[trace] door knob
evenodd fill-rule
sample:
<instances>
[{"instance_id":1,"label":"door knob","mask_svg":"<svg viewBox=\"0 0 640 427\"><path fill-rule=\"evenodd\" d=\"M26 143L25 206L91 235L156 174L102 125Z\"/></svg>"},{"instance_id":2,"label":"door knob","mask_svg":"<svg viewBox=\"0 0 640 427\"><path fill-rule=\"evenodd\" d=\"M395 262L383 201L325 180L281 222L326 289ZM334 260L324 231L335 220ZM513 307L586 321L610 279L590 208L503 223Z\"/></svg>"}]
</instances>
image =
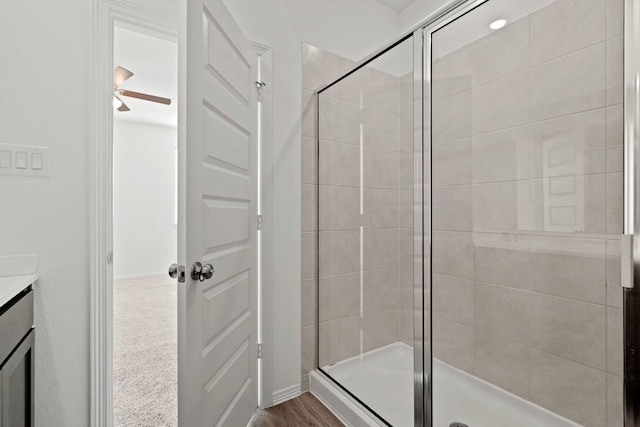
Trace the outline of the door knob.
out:
<instances>
[{"instance_id":1,"label":"door knob","mask_svg":"<svg viewBox=\"0 0 640 427\"><path fill-rule=\"evenodd\" d=\"M181 265L174 263L169 268L168 272L170 277L173 278L177 278L179 283L184 283L185 281L185 267Z\"/></svg>"},{"instance_id":2,"label":"door knob","mask_svg":"<svg viewBox=\"0 0 640 427\"><path fill-rule=\"evenodd\" d=\"M205 280L210 279L215 271L211 264L207 264L203 266L200 262L195 262L192 267L191 272L191 278L194 280L204 281Z\"/></svg>"}]
</instances>

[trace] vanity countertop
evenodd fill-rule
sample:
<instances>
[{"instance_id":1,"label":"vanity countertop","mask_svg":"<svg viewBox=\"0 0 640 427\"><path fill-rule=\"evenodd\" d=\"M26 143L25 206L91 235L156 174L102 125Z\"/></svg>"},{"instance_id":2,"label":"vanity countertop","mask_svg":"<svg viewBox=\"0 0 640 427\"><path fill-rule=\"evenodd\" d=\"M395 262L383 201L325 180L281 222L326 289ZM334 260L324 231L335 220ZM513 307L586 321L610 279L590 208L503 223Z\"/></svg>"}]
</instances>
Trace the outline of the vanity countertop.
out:
<instances>
[{"instance_id":1,"label":"vanity countertop","mask_svg":"<svg viewBox=\"0 0 640 427\"><path fill-rule=\"evenodd\" d=\"M8 302L26 288L37 280L38 276L37 274L29 274L27 275L21 275L0 277L0 307Z\"/></svg>"}]
</instances>

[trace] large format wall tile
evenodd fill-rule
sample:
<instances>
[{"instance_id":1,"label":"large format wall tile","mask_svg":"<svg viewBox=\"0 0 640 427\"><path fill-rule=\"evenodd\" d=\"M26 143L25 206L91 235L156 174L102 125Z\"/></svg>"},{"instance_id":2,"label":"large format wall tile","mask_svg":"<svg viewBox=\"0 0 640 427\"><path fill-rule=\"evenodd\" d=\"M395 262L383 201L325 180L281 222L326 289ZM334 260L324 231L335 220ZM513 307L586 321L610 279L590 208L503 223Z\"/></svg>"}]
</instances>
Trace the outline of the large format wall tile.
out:
<instances>
[{"instance_id":1,"label":"large format wall tile","mask_svg":"<svg viewBox=\"0 0 640 427\"><path fill-rule=\"evenodd\" d=\"M387 111L369 108L366 108L363 112L363 143L365 147L388 151L398 151L399 146L398 129L398 115Z\"/></svg>"},{"instance_id":2,"label":"large format wall tile","mask_svg":"<svg viewBox=\"0 0 640 427\"><path fill-rule=\"evenodd\" d=\"M316 232L303 232L301 236L301 279L310 279L316 276Z\"/></svg>"},{"instance_id":3,"label":"large format wall tile","mask_svg":"<svg viewBox=\"0 0 640 427\"><path fill-rule=\"evenodd\" d=\"M530 130L527 126L473 137L472 148L472 174L474 183L482 183L502 181L511 181L530 178L531 148L533 142L530 134Z\"/></svg>"},{"instance_id":4,"label":"large format wall tile","mask_svg":"<svg viewBox=\"0 0 640 427\"><path fill-rule=\"evenodd\" d=\"M606 368L605 342L606 333L605 306L538 294L531 294L530 300L531 320L531 346L542 351L549 353L603 370Z\"/></svg>"},{"instance_id":5,"label":"large format wall tile","mask_svg":"<svg viewBox=\"0 0 640 427\"><path fill-rule=\"evenodd\" d=\"M607 420L606 427L618 427L623 425L623 416L624 412L623 407L623 381L622 377L610 374L607 374Z\"/></svg>"},{"instance_id":6,"label":"large format wall tile","mask_svg":"<svg viewBox=\"0 0 640 427\"><path fill-rule=\"evenodd\" d=\"M467 91L444 99L433 101L432 116L432 130L431 135L433 144L438 144L453 140L470 137L472 134L472 100L471 91Z\"/></svg>"},{"instance_id":7,"label":"large format wall tile","mask_svg":"<svg viewBox=\"0 0 640 427\"><path fill-rule=\"evenodd\" d=\"M605 42L600 44L584 49L531 69L531 118L533 122L589 110L605 106L605 85L606 81L605 70L606 59L605 54Z\"/></svg>"},{"instance_id":8,"label":"large format wall tile","mask_svg":"<svg viewBox=\"0 0 640 427\"><path fill-rule=\"evenodd\" d=\"M398 282L400 273L398 267L392 267L383 269L371 270L364 272L363 279L363 299L362 303L364 311L369 311L391 306L397 306L400 295Z\"/></svg>"},{"instance_id":9,"label":"large format wall tile","mask_svg":"<svg viewBox=\"0 0 640 427\"><path fill-rule=\"evenodd\" d=\"M360 145L361 124L363 121L363 112L358 104L319 94L319 98L319 138L323 139L341 142L356 145ZM379 129L386 129L383 126Z\"/></svg>"},{"instance_id":10,"label":"large format wall tile","mask_svg":"<svg viewBox=\"0 0 640 427\"><path fill-rule=\"evenodd\" d=\"M363 214L362 223L364 227L369 229L374 228L397 228L399 223L399 202L398 198L399 192L395 190L377 189L365 188L363 196ZM359 204L359 193L355 201ZM333 203L337 202L335 199ZM338 206L342 206L340 203Z\"/></svg>"},{"instance_id":11,"label":"large format wall tile","mask_svg":"<svg viewBox=\"0 0 640 427\"><path fill-rule=\"evenodd\" d=\"M320 277L318 291L320 311L319 312L320 322L324 322L358 314L360 311L360 273L353 273L324 277Z\"/></svg>"},{"instance_id":12,"label":"large format wall tile","mask_svg":"<svg viewBox=\"0 0 640 427\"><path fill-rule=\"evenodd\" d=\"M313 231L317 229L316 212L317 212L316 205L316 185L302 185L301 200L301 230L304 232L309 231Z\"/></svg>"},{"instance_id":13,"label":"large format wall tile","mask_svg":"<svg viewBox=\"0 0 640 427\"><path fill-rule=\"evenodd\" d=\"M432 215L432 225L434 230L453 231L471 231L472 227L472 188L469 184L464 186L438 187L433 188L432 193L433 206Z\"/></svg>"},{"instance_id":14,"label":"large format wall tile","mask_svg":"<svg viewBox=\"0 0 640 427\"><path fill-rule=\"evenodd\" d=\"M473 279L473 239L471 233L465 232L444 232L436 231L433 233L432 254L432 260L433 272L451 276Z\"/></svg>"},{"instance_id":15,"label":"large format wall tile","mask_svg":"<svg viewBox=\"0 0 640 427\"><path fill-rule=\"evenodd\" d=\"M407 189L405 190L401 190L398 192L399 202L399 209L398 213L399 217L399 228L413 229L414 223L414 189Z\"/></svg>"},{"instance_id":16,"label":"large format wall tile","mask_svg":"<svg viewBox=\"0 0 640 427\"><path fill-rule=\"evenodd\" d=\"M475 332L474 340L474 371L475 375L525 399L529 399L530 378L529 374L530 366L529 358L530 354L529 347L494 336Z\"/></svg>"},{"instance_id":17,"label":"large format wall tile","mask_svg":"<svg viewBox=\"0 0 640 427\"><path fill-rule=\"evenodd\" d=\"M606 176L606 231L608 235L618 235L623 233L623 222L624 196L623 192L624 186L622 173L611 173Z\"/></svg>"},{"instance_id":18,"label":"large format wall tile","mask_svg":"<svg viewBox=\"0 0 640 427\"><path fill-rule=\"evenodd\" d=\"M433 186L456 185L471 183L471 164L472 159L471 144L471 139L465 139L432 146L432 180Z\"/></svg>"},{"instance_id":19,"label":"large format wall tile","mask_svg":"<svg viewBox=\"0 0 640 427\"><path fill-rule=\"evenodd\" d=\"M395 267L399 265L399 240L397 227L390 229L370 229L364 230L363 251L364 249L363 266L365 271L384 268Z\"/></svg>"},{"instance_id":20,"label":"large format wall tile","mask_svg":"<svg viewBox=\"0 0 640 427\"><path fill-rule=\"evenodd\" d=\"M530 322L529 305L530 293L515 289L485 284L476 281L475 286L475 302L474 307L476 331L498 336L526 345L530 344Z\"/></svg>"},{"instance_id":21,"label":"large format wall tile","mask_svg":"<svg viewBox=\"0 0 640 427\"><path fill-rule=\"evenodd\" d=\"M316 320L315 317L316 295L316 279L306 279L301 281L301 298L302 302L301 307L302 317L301 324L303 328L309 326L314 325Z\"/></svg>"},{"instance_id":22,"label":"large format wall tile","mask_svg":"<svg viewBox=\"0 0 640 427\"><path fill-rule=\"evenodd\" d=\"M438 100L449 97L453 95L468 91L472 88L473 45L468 45L443 57L437 58L433 61L432 70L432 96L434 100ZM434 36L434 43L437 43L437 32Z\"/></svg>"},{"instance_id":23,"label":"large format wall tile","mask_svg":"<svg viewBox=\"0 0 640 427\"><path fill-rule=\"evenodd\" d=\"M432 280L433 315L461 324L474 327L474 285L472 281L455 277L434 274Z\"/></svg>"},{"instance_id":24,"label":"large format wall tile","mask_svg":"<svg viewBox=\"0 0 640 427\"><path fill-rule=\"evenodd\" d=\"M623 45L623 37L617 37L617 38L609 40L606 45L607 64L606 75L607 105L613 105L622 103L623 99Z\"/></svg>"},{"instance_id":25,"label":"large format wall tile","mask_svg":"<svg viewBox=\"0 0 640 427\"><path fill-rule=\"evenodd\" d=\"M360 316L356 315L325 322L321 322L319 328L319 339L320 345L318 350L320 366L325 366L354 356L360 353L360 337L362 328Z\"/></svg>"},{"instance_id":26,"label":"large format wall tile","mask_svg":"<svg viewBox=\"0 0 640 427\"><path fill-rule=\"evenodd\" d=\"M605 39L605 27L606 23L605 0L558 0L531 14L531 53L533 65L551 60L592 45Z\"/></svg>"},{"instance_id":27,"label":"large format wall tile","mask_svg":"<svg viewBox=\"0 0 640 427\"><path fill-rule=\"evenodd\" d=\"M516 231L518 228L518 217L519 205L528 205L528 200L523 200L519 198L516 181L501 182L473 185L473 230L478 232L507 231Z\"/></svg>"},{"instance_id":28,"label":"large format wall tile","mask_svg":"<svg viewBox=\"0 0 640 427\"><path fill-rule=\"evenodd\" d=\"M360 231L327 231L319 233L319 271L320 277L342 274L360 272Z\"/></svg>"},{"instance_id":29,"label":"large format wall tile","mask_svg":"<svg viewBox=\"0 0 640 427\"><path fill-rule=\"evenodd\" d=\"M531 239L531 260L530 267L531 289L536 292L600 304L605 304L605 254L606 248L605 241L601 240L559 238L547 237L536 237Z\"/></svg>"},{"instance_id":30,"label":"large format wall tile","mask_svg":"<svg viewBox=\"0 0 640 427\"><path fill-rule=\"evenodd\" d=\"M315 368L315 351L316 347L315 326L307 326L302 328L301 335L301 370L303 375L307 374Z\"/></svg>"},{"instance_id":31,"label":"large format wall tile","mask_svg":"<svg viewBox=\"0 0 640 427\"><path fill-rule=\"evenodd\" d=\"M315 185L317 180L316 166L317 160L317 144L315 138L306 137L302 137L302 145L301 149L303 166L302 169L301 180L302 184L311 184Z\"/></svg>"},{"instance_id":32,"label":"large format wall tile","mask_svg":"<svg viewBox=\"0 0 640 427\"><path fill-rule=\"evenodd\" d=\"M623 296L623 290L621 284L621 269L620 265L621 259L620 242L619 238L614 240L607 240L606 245L606 286L607 290L606 305L613 307L622 308Z\"/></svg>"},{"instance_id":33,"label":"large format wall tile","mask_svg":"<svg viewBox=\"0 0 640 427\"><path fill-rule=\"evenodd\" d=\"M577 363L535 350L531 350L531 401L552 411L589 427L600 427L605 424L606 410L606 373Z\"/></svg>"},{"instance_id":34,"label":"large format wall tile","mask_svg":"<svg viewBox=\"0 0 640 427\"><path fill-rule=\"evenodd\" d=\"M321 185L319 187L319 203L318 210L320 230L325 231L350 230L358 230L360 226L360 189L353 187L344 187Z\"/></svg>"},{"instance_id":35,"label":"large format wall tile","mask_svg":"<svg viewBox=\"0 0 640 427\"><path fill-rule=\"evenodd\" d=\"M622 308L607 307L607 359L606 368L608 372L621 376L624 374L624 364L623 360L624 356L624 344L623 339L624 333Z\"/></svg>"},{"instance_id":36,"label":"large format wall tile","mask_svg":"<svg viewBox=\"0 0 640 427\"><path fill-rule=\"evenodd\" d=\"M320 140L319 155L319 184L329 185L359 187L360 181L359 165L360 153L359 147L352 145L335 142Z\"/></svg>"},{"instance_id":37,"label":"large format wall tile","mask_svg":"<svg viewBox=\"0 0 640 427\"><path fill-rule=\"evenodd\" d=\"M315 96L312 91L302 90L302 95L301 130L302 136L305 137L315 138L317 129L316 128L317 102ZM308 165L303 162L303 169Z\"/></svg>"},{"instance_id":38,"label":"large format wall tile","mask_svg":"<svg viewBox=\"0 0 640 427\"><path fill-rule=\"evenodd\" d=\"M474 233L474 278L482 282L526 290L530 290L529 265L529 237L510 234L496 234Z\"/></svg>"},{"instance_id":39,"label":"large format wall tile","mask_svg":"<svg viewBox=\"0 0 640 427\"><path fill-rule=\"evenodd\" d=\"M399 153L374 149L364 148L364 186L370 188L397 189L398 183L399 159ZM358 164L350 166L358 171Z\"/></svg>"},{"instance_id":40,"label":"large format wall tile","mask_svg":"<svg viewBox=\"0 0 640 427\"><path fill-rule=\"evenodd\" d=\"M593 174L605 172L604 148L606 147L606 119L605 108L533 124L530 128L530 164L531 178L547 178L560 176Z\"/></svg>"},{"instance_id":41,"label":"large format wall tile","mask_svg":"<svg viewBox=\"0 0 640 427\"><path fill-rule=\"evenodd\" d=\"M529 71L524 71L473 89L472 113L473 119L473 136L526 124L530 121L529 98L536 96L532 93L530 82Z\"/></svg>"},{"instance_id":42,"label":"large format wall tile","mask_svg":"<svg viewBox=\"0 0 640 427\"><path fill-rule=\"evenodd\" d=\"M474 332L473 328L466 326L437 317L433 317L432 330L433 328L433 356L438 359L446 363L469 373L473 373L473 358Z\"/></svg>"},{"instance_id":43,"label":"large format wall tile","mask_svg":"<svg viewBox=\"0 0 640 427\"><path fill-rule=\"evenodd\" d=\"M386 307L375 311L366 312L364 319L365 324L364 329L364 351L368 351L388 345L398 341L399 335L398 307Z\"/></svg>"},{"instance_id":44,"label":"large format wall tile","mask_svg":"<svg viewBox=\"0 0 640 427\"><path fill-rule=\"evenodd\" d=\"M530 33L529 18L525 17L485 36L472 44L473 52L473 83L474 87L523 71L529 67L529 37Z\"/></svg>"},{"instance_id":45,"label":"large format wall tile","mask_svg":"<svg viewBox=\"0 0 640 427\"><path fill-rule=\"evenodd\" d=\"M620 0L606 0L607 6L607 36L609 39L623 35L624 21L624 2Z\"/></svg>"},{"instance_id":46,"label":"large format wall tile","mask_svg":"<svg viewBox=\"0 0 640 427\"><path fill-rule=\"evenodd\" d=\"M398 78L389 74L370 67L370 79L369 84L365 86L364 103L369 107L383 110L397 114L399 109L399 83Z\"/></svg>"}]
</instances>

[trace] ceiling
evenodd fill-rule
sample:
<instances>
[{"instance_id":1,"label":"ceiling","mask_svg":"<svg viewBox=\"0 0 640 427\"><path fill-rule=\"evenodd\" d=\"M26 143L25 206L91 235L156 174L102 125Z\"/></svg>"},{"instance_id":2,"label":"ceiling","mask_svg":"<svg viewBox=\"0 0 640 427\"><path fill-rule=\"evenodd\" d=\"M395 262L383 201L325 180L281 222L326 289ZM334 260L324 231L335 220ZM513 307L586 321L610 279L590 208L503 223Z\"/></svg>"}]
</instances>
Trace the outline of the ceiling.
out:
<instances>
[{"instance_id":1,"label":"ceiling","mask_svg":"<svg viewBox=\"0 0 640 427\"><path fill-rule=\"evenodd\" d=\"M414 0L376 0L379 2L397 11L397 12L401 12L414 2Z\"/></svg>"},{"instance_id":2,"label":"ceiling","mask_svg":"<svg viewBox=\"0 0 640 427\"><path fill-rule=\"evenodd\" d=\"M166 126L177 126L178 64L177 42L167 39L145 34L125 28L117 26L114 31L114 66L121 66L131 71L134 75L119 86L119 88L170 98L172 101L170 106L128 97L120 97L132 111L122 112L114 110L114 119Z\"/></svg>"}]
</instances>

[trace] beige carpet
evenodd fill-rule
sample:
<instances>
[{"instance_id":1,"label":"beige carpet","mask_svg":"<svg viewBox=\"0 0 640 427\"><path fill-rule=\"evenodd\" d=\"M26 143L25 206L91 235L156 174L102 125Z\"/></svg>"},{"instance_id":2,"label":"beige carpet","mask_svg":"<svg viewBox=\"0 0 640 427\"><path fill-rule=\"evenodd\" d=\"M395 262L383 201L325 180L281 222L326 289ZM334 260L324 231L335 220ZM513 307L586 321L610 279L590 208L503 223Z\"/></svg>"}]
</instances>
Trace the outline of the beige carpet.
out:
<instances>
[{"instance_id":1,"label":"beige carpet","mask_svg":"<svg viewBox=\"0 0 640 427\"><path fill-rule=\"evenodd\" d=\"M114 424L118 427L177 427L177 296L176 281L167 275L143 278L118 280L114 281Z\"/></svg>"}]
</instances>

